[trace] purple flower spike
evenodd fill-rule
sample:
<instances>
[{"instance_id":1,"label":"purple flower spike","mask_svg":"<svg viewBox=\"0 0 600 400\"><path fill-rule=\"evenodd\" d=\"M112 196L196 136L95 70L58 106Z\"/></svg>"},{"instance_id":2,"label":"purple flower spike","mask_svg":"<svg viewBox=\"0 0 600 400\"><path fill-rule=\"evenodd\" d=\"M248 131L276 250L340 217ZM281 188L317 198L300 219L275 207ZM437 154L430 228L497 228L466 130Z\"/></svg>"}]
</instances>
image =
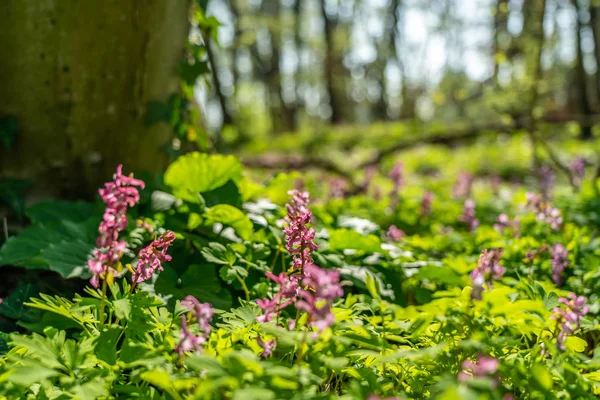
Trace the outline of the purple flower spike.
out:
<instances>
[{"instance_id":1,"label":"purple flower spike","mask_svg":"<svg viewBox=\"0 0 600 400\"><path fill-rule=\"evenodd\" d=\"M467 199L464 204L463 211L462 215L457 219L466 224L470 232L474 232L479 225L479 221L476 217L475 208L475 203L472 199Z\"/></svg>"},{"instance_id":2,"label":"purple flower spike","mask_svg":"<svg viewBox=\"0 0 600 400\"><path fill-rule=\"evenodd\" d=\"M158 239L154 240L151 244L141 250L138 255L138 261L135 272L132 276L132 281L138 283L145 281L151 278L153 274L156 270L163 271L162 263L167 262L171 260L171 256L166 253L168 248L173 242L175 239L175 234L169 231L164 234Z\"/></svg>"},{"instance_id":3,"label":"purple flower spike","mask_svg":"<svg viewBox=\"0 0 600 400\"><path fill-rule=\"evenodd\" d=\"M491 288L494 281L502 278L506 270L498 263L503 253L503 249L499 248L489 250L483 249L478 261L478 265L470 274L473 286L472 293L472 298L479 300L481 299L481 295L484 289L484 283L489 288Z\"/></svg>"},{"instance_id":4,"label":"purple flower spike","mask_svg":"<svg viewBox=\"0 0 600 400\"><path fill-rule=\"evenodd\" d=\"M574 293L569 293L568 298L559 298L559 302L563 304L566 307L554 307L552 317L559 323L559 332L557 335L557 347L561 350L566 350L566 344L567 336L573 333L580 328L580 324L581 318L587 314L589 310L586 297L582 296L578 296Z\"/></svg>"}]
</instances>

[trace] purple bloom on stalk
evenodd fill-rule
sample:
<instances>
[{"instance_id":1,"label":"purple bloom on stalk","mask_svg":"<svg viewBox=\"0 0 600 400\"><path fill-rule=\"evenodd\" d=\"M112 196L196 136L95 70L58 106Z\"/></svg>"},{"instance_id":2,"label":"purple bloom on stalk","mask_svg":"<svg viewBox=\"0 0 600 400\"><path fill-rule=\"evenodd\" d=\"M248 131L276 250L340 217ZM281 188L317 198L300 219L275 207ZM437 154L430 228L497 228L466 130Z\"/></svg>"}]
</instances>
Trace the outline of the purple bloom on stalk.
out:
<instances>
[{"instance_id":1,"label":"purple bloom on stalk","mask_svg":"<svg viewBox=\"0 0 600 400\"><path fill-rule=\"evenodd\" d=\"M257 336L256 340L260 347L263 349L263 353L261 354L261 358L267 358L271 356L273 351L276 347L276 343L273 339L266 342L263 341L260 336Z\"/></svg>"},{"instance_id":2,"label":"purple bloom on stalk","mask_svg":"<svg viewBox=\"0 0 600 400\"><path fill-rule=\"evenodd\" d=\"M471 232L475 231L479 225L479 221L476 217L475 208L475 203L472 199L467 199L464 204L463 209L462 215L457 219L466 224L468 228Z\"/></svg>"},{"instance_id":3,"label":"purple bloom on stalk","mask_svg":"<svg viewBox=\"0 0 600 400\"><path fill-rule=\"evenodd\" d=\"M452 190L452 196L455 198L467 198L470 196L474 179L474 178L470 173L462 171L458 174L457 180Z\"/></svg>"},{"instance_id":4,"label":"purple bloom on stalk","mask_svg":"<svg viewBox=\"0 0 600 400\"><path fill-rule=\"evenodd\" d=\"M132 276L132 282L139 283L145 281L151 278L153 274L156 270L163 271L162 263L167 262L171 260L171 256L166 253L168 248L173 242L175 239L175 234L169 231L162 235L159 239L155 239L151 244L141 250L138 255L138 261L135 272Z\"/></svg>"},{"instance_id":5,"label":"purple bloom on stalk","mask_svg":"<svg viewBox=\"0 0 600 400\"><path fill-rule=\"evenodd\" d=\"M394 225L391 225L386 233L386 239L392 242L397 242L401 240L405 235L405 232L401 230Z\"/></svg>"},{"instance_id":6,"label":"purple bloom on stalk","mask_svg":"<svg viewBox=\"0 0 600 400\"><path fill-rule=\"evenodd\" d=\"M481 295L484 289L484 283L488 288L492 288L493 281L501 279L504 274L506 269L499 264L499 261L503 253L503 249L499 248L495 249L483 249L478 261L478 266L471 272L470 276L472 280L473 288L471 298L479 300L481 299Z\"/></svg>"},{"instance_id":7,"label":"purple bloom on stalk","mask_svg":"<svg viewBox=\"0 0 600 400\"><path fill-rule=\"evenodd\" d=\"M465 360L462 364L462 371L458 375L458 379L461 383L476 377L492 377L497 371L500 364L496 358L487 356L479 356L477 361ZM498 378L494 378L493 385L495 388L498 384Z\"/></svg>"},{"instance_id":8,"label":"purple bloom on stalk","mask_svg":"<svg viewBox=\"0 0 600 400\"><path fill-rule=\"evenodd\" d=\"M335 178L330 181L329 196L331 198L343 198L345 195L346 186L346 182L343 179Z\"/></svg>"},{"instance_id":9,"label":"purple bloom on stalk","mask_svg":"<svg viewBox=\"0 0 600 400\"><path fill-rule=\"evenodd\" d=\"M286 205L288 226L282 231L286 237L286 249L293 258L292 268L301 270L305 265L313 263L312 256L313 251L318 248L314 242L315 234L315 230L306 226L312 220L312 214L307 208L309 201L309 193L293 190L288 193L293 196L290 203Z\"/></svg>"},{"instance_id":10,"label":"purple bloom on stalk","mask_svg":"<svg viewBox=\"0 0 600 400\"><path fill-rule=\"evenodd\" d=\"M424 217L430 214L432 206L433 194L431 191L426 191L423 195L421 200L419 216Z\"/></svg>"},{"instance_id":11,"label":"purple bloom on stalk","mask_svg":"<svg viewBox=\"0 0 600 400\"><path fill-rule=\"evenodd\" d=\"M520 222L518 217L516 217L512 221L504 212L497 217L496 223L493 226L496 231L503 232L507 229L510 229L515 236L518 232L520 227Z\"/></svg>"},{"instance_id":12,"label":"purple bloom on stalk","mask_svg":"<svg viewBox=\"0 0 600 400\"><path fill-rule=\"evenodd\" d=\"M312 264L305 267L302 283L303 287L299 295L300 300L297 301L296 306L299 310L306 311L309 315L309 325L315 327L320 332L332 324L334 320L334 315L331 311L331 307L334 300L343 296L344 292L339 281L341 273L337 270L326 270Z\"/></svg>"},{"instance_id":13,"label":"purple bloom on stalk","mask_svg":"<svg viewBox=\"0 0 600 400\"><path fill-rule=\"evenodd\" d=\"M586 297L582 296L578 296L574 293L569 293L568 298L559 298L559 302L567 307L555 307L553 310L553 318L558 322L560 330L557 336L557 347L561 350L565 350L566 346L567 335L573 334L576 330L580 328L580 319L587 314L589 310Z\"/></svg>"},{"instance_id":14,"label":"purple bloom on stalk","mask_svg":"<svg viewBox=\"0 0 600 400\"><path fill-rule=\"evenodd\" d=\"M200 352L202 351L202 347L206 342L211 331L210 321L214 313L213 307L208 303L201 303L193 296L187 296L180 304L193 313L201 331L197 336L188 329L186 316L182 314L182 328L180 334L180 343L174 348L180 355L193 350Z\"/></svg>"},{"instance_id":15,"label":"purple bloom on stalk","mask_svg":"<svg viewBox=\"0 0 600 400\"><path fill-rule=\"evenodd\" d=\"M569 166L569 168L573 177L573 183L578 186L580 185L585 175L585 159L582 157L576 157Z\"/></svg>"},{"instance_id":16,"label":"purple bloom on stalk","mask_svg":"<svg viewBox=\"0 0 600 400\"><path fill-rule=\"evenodd\" d=\"M559 286L563 285L563 277L562 275L565 269L569 265L568 258L568 250L561 244L555 244L551 251L552 255L552 279L555 284Z\"/></svg>"},{"instance_id":17,"label":"purple bloom on stalk","mask_svg":"<svg viewBox=\"0 0 600 400\"><path fill-rule=\"evenodd\" d=\"M395 165L388 175L391 180L393 184L393 188L390 194L390 199L392 208L396 207L398 203L398 196L401 188L402 188L404 181L404 176L403 171L404 167L403 163L399 162L395 164Z\"/></svg>"},{"instance_id":18,"label":"purple bloom on stalk","mask_svg":"<svg viewBox=\"0 0 600 400\"><path fill-rule=\"evenodd\" d=\"M525 206L534 212L538 221L548 223L553 230L558 230L562 224L563 220L560 210L553 208L551 204L544 200L543 196L539 194L527 193L526 196L527 202Z\"/></svg>"},{"instance_id":19,"label":"purple bloom on stalk","mask_svg":"<svg viewBox=\"0 0 600 400\"><path fill-rule=\"evenodd\" d=\"M538 173L538 177L539 181L540 191L544 199L548 200L551 196L551 193L554 187L555 181L555 174L553 170L549 165L545 165L539 169Z\"/></svg>"},{"instance_id":20,"label":"purple bloom on stalk","mask_svg":"<svg viewBox=\"0 0 600 400\"><path fill-rule=\"evenodd\" d=\"M126 242L118 240L120 232L126 228L127 224L127 208L133 206L139 202L139 193L137 187L144 188L145 186L143 181L133 178L133 175L128 176L122 175L122 165L118 165L113 181L104 183L104 188L99 189L99 193L106 206L103 218L98 229L99 235L96 242L97 248L94 250L92 259L88 260L88 267L93 276L90 281L93 287L97 288L99 285L99 280L102 275L106 274L108 268L112 268L118 264L126 247Z\"/></svg>"}]
</instances>

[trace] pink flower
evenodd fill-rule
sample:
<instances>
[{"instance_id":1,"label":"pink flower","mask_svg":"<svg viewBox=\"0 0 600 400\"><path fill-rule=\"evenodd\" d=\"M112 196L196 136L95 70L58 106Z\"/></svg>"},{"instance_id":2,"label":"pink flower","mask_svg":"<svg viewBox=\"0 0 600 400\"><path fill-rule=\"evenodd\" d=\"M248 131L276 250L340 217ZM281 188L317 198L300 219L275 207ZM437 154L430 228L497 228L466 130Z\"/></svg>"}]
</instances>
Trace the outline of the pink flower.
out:
<instances>
[{"instance_id":1,"label":"pink flower","mask_svg":"<svg viewBox=\"0 0 600 400\"><path fill-rule=\"evenodd\" d=\"M171 257L166 253L168 248L173 242L175 239L175 234L169 231L164 234L158 239L154 240L151 244L141 250L138 255L138 261L135 272L132 276L132 281L138 283L145 281L151 278L153 274L156 270L163 271L162 263L170 261Z\"/></svg>"},{"instance_id":2,"label":"pink flower","mask_svg":"<svg viewBox=\"0 0 600 400\"><path fill-rule=\"evenodd\" d=\"M404 168L403 163L399 162L395 164L395 165L388 175L391 180L393 184L393 188L390 194L391 207L394 208L398 205L398 196L401 188L402 188L404 181L404 177L403 170Z\"/></svg>"},{"instance_id":3,"label":"pink flower","mask_svg":"<svg viewBox=\"0 0 600 400\"><path fill-rule=\"evenodd\" d=\"M103 188L99 189L99 193L106 206L102 221L99 226L98 230L100 234L97 239L96 243L99 249L94 250L93 258L88 261L88 266L92 275L91 281L92 286L97 288L99 285L99 278L106 273L108 269L118 264L123 253L126 248L126 243L123 241L118 241L119 233L127 227L127 208L133 206L139 202L139 193L137 187L144 188L144 182L133 178L133 175L125 177L122 173L122 165L118 165L113 181L105 183Z\"/></svg>"},{"instance_id":4,"label":"pink flower","mask_svg":"<svg viewBox=\"0 0 600 400\"><path fill-rule=\"evenodd\" d=\"M498 263L503 253L503 249L499 248L495 249L483 249L478 261L478 266L471 272L470 276L472 280L473 287L472 292L472 298L480 300L481 299L481 295L484 289L484 284L487 284L488 288L491 288L493 281L501 279L506 271L507 270Z\"/></svg>"},{"instance_id":5,"label":"pink flower","mask_svg":"<svg viewBox=\"0 0 600 400\"><path fill-rule=\"evenodd\" d=\"M464 204L463 211L462 215L457 219L466 224L468 228L471 232L475 231L479 225L479 221L476 217L475 208L475 203L472 199L467 199Z\"/></svg>"},{"instance_id":6,"label":"pink flower","mask_svg":"<svg viewBox=\"0 0 600 400\"><path fill-rule=\"evenodd\" d=\"M314 265L307 265L304 271L304 277L302 281L302 286L296 306L298 310L305 311L309 316L309 325L315 327L320 333L334 322L334 315L331 311L331 307L334 300L343 296L344 292L339 282L340 276L340 272L336 270L326 270Z\"/></svg>"},{"instance_id":7,"label":"pink flower","mask_svg":"<svg viewBox=\"0 0 600 400\"><path fill-rule=\"evenodd\" d=\"M472 186L474 181L474 177L469 173L464 171L459 173L457 180L452 190L452 196L455 198L468 198L471 194Z\"/></svg>"},{"instance_id":8,"label":"pink flower","mask_svg":"<svg viewBox=\"0 0 600 400\"><path fill-rule=\"evenodd\" d=\"M516 237L520 228L520 222L518 217L516 217L512 221L504 212L497 217L497 220L493 227L497 232L503 232L507 229L511 229L510 230Z\"/></svg>"},{"instance_id":9,"label":"pink flower","mask_svg":"<svg viewBox=\"0 0 600 400\"><path fill-rule=\"evenodd\" d=\"M552 318L557 320L560 329L557 338L557 348L565 351L567 336L574 333L578 329L580 328L580 319L587 314L589 310L586 297L582 296L578 296L574 293L569 293L568 298L559 298L559 302L567 307L554 307Z\"/></svg>"},{"instance_id":10,"label":"pink flower","mask_svg":"<svg viewBox=\"0 0 600 400\"><path fill-rule=\"evenodd\" d=\"M312 218L311 212L306 208L309 202L309 193L293 190L288 193L293 196L290 203L285 206L288 211L287 217L288 225L283 231L286 238L286 249L293 259L292 267L301 270L305 265L313 263L312 256L313 251L319 248L314 244L315 233L314 229L306 227Z\"/></svg>"},{"instance_id":11,"label":"pink flower","mask_svg":"<svg viewBox=\"0 0 600 400\"><path fill-rule=\"evenodd\" d=\"M555 174L551 166L545 165L539 169L538 173L538 177L539 181L540 191L544 199L548 199L551 197L551 193L554 187L555 179Z\"/></svg>"},{"instance_id":12,"label":"pink flower","mask_svg":"<svg viewBox=\"0 0 600 400\"><path fill-rule=\"evenodd\" d=\"M573 183L578 186L580 185L585 175L585 167L586 163L584 157L576 157L569 166L569 168L573 177Z\"/></svg>"},{"instance_id":13,"label":"pink flower","mask_svg":"<svg viewBox=\"0 0 600 400\"><path fill-rule=\"evenodd\" d=\"M262 340L260 336L257 336L256 340L260 347L263 349L263 353L261 354L261 358L267 358L271 356L273 351L276 347L276 343L273 339L269 341L265 342Z\"/></svg>"},{"instance_id":14,"label":"pink flower","mask_svg":"<svg viewBox=\"0 0 600 400\"><path fill-rule=\"evenodd\" d=\"M551 251L552 255L552 280L556 285L561 286L563 282L563 278L562 275L565 269L569 265L568 256L568 250L561 244L555 244Z\"/></svg>"},{"instance_id":15,"label":"pink flower","mask_svg":"<svg viewBox=\"0 0 600 400\"><path fill-rule=\"evenodd\" d=\"M498 370L500 363L496 358L487 356L479 356L477 361L465 360L462 364L462 371L458 375L458 379L460 382L464 382L473 378L474 377L492 377ZM497 377L494 380L494 388L499 384Z\"/></svg>"},{"instance_id":16,"label":"pink flower","mask_svg":"<svg viewBox=\"0 0 600 400\"><path fill-rule=\"evenodd\" d=\"M544 200L543 196L539 194L527 193L526 196L527 202L526 207L534 212L538 221L548 223L553 230L558 230L562 224L563 220L560 210L553 208L551 204Z\"/></svg>"},{"instance_id":17,"label":"pink flower","mask_svg":"<svg viewBox=\"0 0 600 400\"><path fill-rule=\"evenodd\" d=\"M405 233L394 225L393 225L391 226L390 226L386 234L387 241L388 240L393 242L397 242L401 240L405 235Z\"/></svg>"},{"instance_id":18,"label":"pink flower","mask_svg":"<svg viewBox=\"0 0 600 400\"><path fill-rule=\"evenodd\" d=\"M332 198L343 198L345 195L346 186L346 182L342 179L336 178L330 181L329 197Z\"/></svg>"},{"instance_id":19,"label":"pink flower","mask_svg":"<svg viewBox=\"0 0 600 400\"><path fill-rule=\"evenodd\" d=\"M193 350L201 352L203 346L207 341L211 330L210 321L214 313L213 307L208 303L201 303L193 296L188 296L180 303L184 306L191 312L194 313L196 320L201 331L197 336L188 329L186 316L182 314L182 326L180 334L180 343L174 348L180 355Z\"/></svg>"},{"instance_id":20,"label":"pink flower","mask_svg":"<svg viewBox=\"0 0 600 400\"><path fill-rule=\"evenodd\" d=\"M433 194L431 191L428 191L423 194L421 201L419 214L422 218L430 214L432 206Z\"/></svg>"}]
</instances>

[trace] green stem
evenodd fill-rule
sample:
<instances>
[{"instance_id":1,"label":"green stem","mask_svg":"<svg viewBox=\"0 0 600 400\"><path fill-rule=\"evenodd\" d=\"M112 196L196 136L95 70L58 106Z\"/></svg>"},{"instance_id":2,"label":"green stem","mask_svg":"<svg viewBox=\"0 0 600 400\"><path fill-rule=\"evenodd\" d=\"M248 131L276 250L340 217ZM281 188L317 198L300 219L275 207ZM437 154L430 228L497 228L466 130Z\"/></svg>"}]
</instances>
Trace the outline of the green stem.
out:
<instances>
[{"instance_id":1,"label":"green stem","mask_svg":"<svg viewBox=\"0 0 600 400\"><path fill-rule=\"evenodd\" d=\"M240 276L236 274L236 278L240 284L244 292L246 301L250 301L250 293L245 282Z\"/></svg>"},{"instance_id":2,"label":"green stem","mask_svg":"<svg viewBox=\"0 0 600 400\"><path fill-rule=\"evenodd\" d=\"M306 342L308 334L308 330L305 330L303 335L302 340L299 346L298 353L297 357L296 362L297 365L301 365L300 364L304 355L303 348Z\"/></svg>"},{"instance_id":3,"label":"green stem","mask_svg":"<svg viewBox=\"0 0 600 400\"><path fill-rule=\"evenodd\" d=\"M100 326L100 331L102 331L104 326L104 313L106 297L107 287L106 279L103 279L102 284L102 296L99 310Z\"/></svg>"}]
</instances>

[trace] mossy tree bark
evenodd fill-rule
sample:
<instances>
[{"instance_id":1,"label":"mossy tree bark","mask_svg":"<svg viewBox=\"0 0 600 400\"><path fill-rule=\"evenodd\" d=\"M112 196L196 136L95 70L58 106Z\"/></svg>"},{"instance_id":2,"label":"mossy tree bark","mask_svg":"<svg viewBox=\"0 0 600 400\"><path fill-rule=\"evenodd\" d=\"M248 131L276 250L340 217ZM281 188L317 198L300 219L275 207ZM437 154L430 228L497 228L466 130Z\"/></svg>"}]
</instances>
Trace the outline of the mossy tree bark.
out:
<instances>
[{"instance_id":1,"label":"mossy tree bark","mask_svg":"<svg viewBox=\"0 0 600 400\"><path fill-rule=\"evenodd\" d=\"M16 117L20 130L11 150L0 149L0 176L31 178L35 183L35 192L44 196L89 197L100 183L110 178L116 166L123 162L125 171L159 172L167 163L167 157L161 147L169 141L169 127L163 123L148 126L144 122L145 107L149 101L164 101L178 89L177 67L181 59L188 31L189 0L115 0L93 1L67 0L4 0L0 17L0 46L4 55L0 67L0 116Z\"/></svg>"}]
</instances>

